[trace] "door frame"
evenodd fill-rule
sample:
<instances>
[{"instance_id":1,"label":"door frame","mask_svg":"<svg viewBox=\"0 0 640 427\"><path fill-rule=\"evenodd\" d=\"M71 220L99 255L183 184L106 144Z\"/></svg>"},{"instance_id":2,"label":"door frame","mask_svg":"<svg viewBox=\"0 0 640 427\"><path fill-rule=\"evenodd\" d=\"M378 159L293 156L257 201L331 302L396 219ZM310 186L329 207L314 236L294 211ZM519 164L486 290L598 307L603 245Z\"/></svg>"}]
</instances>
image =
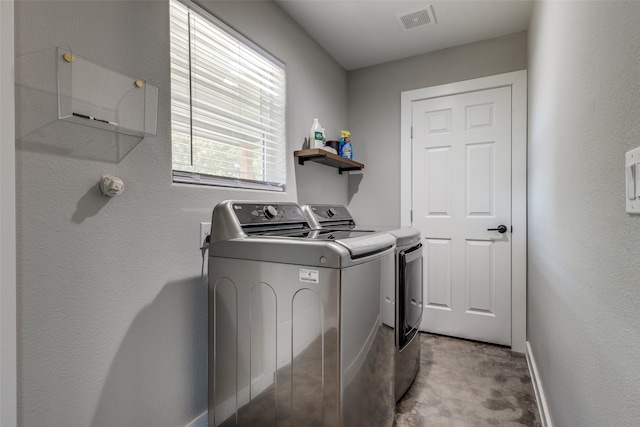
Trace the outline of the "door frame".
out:
<instances>
[{"instance_id":1,"label":"door frame","mask_svg":"<svg viewBox=\"0 0 640 427\"><path fill-rule=\"evenodd\" d=\"M412 226L412 103L416 101L508 86L512 87L512 149L511 224L513 228L511 249L512 253L511 285L512 289L511 312L511 347L513 351L522 353L526 352L527 264L527 70L522 70L508 73L436 86L401 92L401 226Z\"/></svg>"},{"instance_id":2,"label":"door frame","mask_svg":"<svg viewBox=\"0 0 640 427\"><path fill-rule=\"evenodd\" d=\"M0 177L2 184L0 188L0 345L0 425L10 427L17 426L16 323L16 235L15 164L15 125L14 52L14 0L0 0L0 80Z\"/></svg>"}]
</instances>

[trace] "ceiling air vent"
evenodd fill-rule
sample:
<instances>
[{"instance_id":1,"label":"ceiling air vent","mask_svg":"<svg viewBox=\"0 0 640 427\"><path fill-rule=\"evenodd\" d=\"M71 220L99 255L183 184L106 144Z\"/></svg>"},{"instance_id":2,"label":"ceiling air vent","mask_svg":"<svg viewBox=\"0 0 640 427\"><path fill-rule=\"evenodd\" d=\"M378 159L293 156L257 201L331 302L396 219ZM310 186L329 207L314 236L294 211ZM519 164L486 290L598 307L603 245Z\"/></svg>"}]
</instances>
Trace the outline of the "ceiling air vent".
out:
<instances>
[{"instance_id":1,"label":"ceiling air vent","mask_svg":"<svg viewBox=\"0 0 640 427\"><path fill-rule=\"evenodd\" d=\"M402 15L397 17L399 22L401 26L404 30L409 30L413 29L429 24L435 24L436 21L432 6L428 6L427 8L410 13Z\"/></svg>"}]
</instances>

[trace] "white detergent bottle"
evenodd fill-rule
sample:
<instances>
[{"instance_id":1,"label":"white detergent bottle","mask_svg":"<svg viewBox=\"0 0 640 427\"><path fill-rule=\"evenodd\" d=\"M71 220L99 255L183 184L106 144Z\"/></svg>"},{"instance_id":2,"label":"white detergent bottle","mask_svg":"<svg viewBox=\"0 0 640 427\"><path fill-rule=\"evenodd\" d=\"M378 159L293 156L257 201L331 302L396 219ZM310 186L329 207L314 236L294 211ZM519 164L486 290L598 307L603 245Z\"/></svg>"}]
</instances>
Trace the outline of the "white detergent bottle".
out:
<instances>
[{"instance_id":1,"label":"white detergent bottle","mask_svg":"<svg viewBox=\"0 0 640 427\"><path fill-rule=\"evenodd\" d=\"M324 143L324 139L323 130L318 118L314 118L314 121L311 127L310 132L310 139L309 148L324 148L325 144Z\"/></svg>"}]
</instances>

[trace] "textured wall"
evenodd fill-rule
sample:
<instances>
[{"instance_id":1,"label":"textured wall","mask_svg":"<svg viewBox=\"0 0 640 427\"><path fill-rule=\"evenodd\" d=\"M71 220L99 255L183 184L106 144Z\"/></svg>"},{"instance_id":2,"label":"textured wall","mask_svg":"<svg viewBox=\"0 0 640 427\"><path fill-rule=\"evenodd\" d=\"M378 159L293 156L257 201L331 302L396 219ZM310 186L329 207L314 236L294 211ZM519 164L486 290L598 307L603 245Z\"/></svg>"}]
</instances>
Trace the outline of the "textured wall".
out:
<instances>
[{"instance_id":1,"label":"textured wall","mask_svg":"<svg viewBox=\"0 0 640 427\"><path fill-rule=\"evenodd\" d=\"M447 49L427 54L348 72L349 96L349 124L353 137L355 159L365 164L364 174L351 174L349 181L349 206L359 223L398 226L400 222L400 93L405 91L525 69L527 65L526 51L527 47L527 33L517 33L512 35Z\"/></svg>"},{"instance_id":2,"label":"textured wall","mask_svg":"<svg viewBox=\"0 0 640 427\"><path fill-rule=\"evenodd\" d=\"M317 165L294 167L292 151L300 146L316 115L329 130L337 131L346 124L346 73L272 2L209 2L204 5L287 64L288 86L289 184L287 194L173 185L171 181L168 6L166 1L97 2L29 1L16 1L16 36L18 275L18 384L19 424L26 426L182 426L206 410L207 393L206 374L206 284L200 276L201 260L198 242L199 221L209 221L214 204L227 198L297 200L297 191L314 192L319 185L324 196L338 203L346 201L347 178ZM139 141L107 132L57 121L55 54L54 47L69 47L78 55L117 70L157 82L160 89L157 136ZM120 176L127 185L124 194L111 200L100 195L95 184L102 173ZM307 170L326 172L324 182L308 178Z\"/></svg>"},{"instance_id":3,"label":"textured wall","mask_svg":"<svg viewBox=\"0 0 640 427\"><path fill-rule=\"evenodd\" d=\"M536 2L529 34L529 220L528 335L554 426L636 426L640 417L640 284L637 265L640 258L640 217L625 214L624 157L625 151L640 145L640 2L557 2Z\"/></svg>"}]
</instances>

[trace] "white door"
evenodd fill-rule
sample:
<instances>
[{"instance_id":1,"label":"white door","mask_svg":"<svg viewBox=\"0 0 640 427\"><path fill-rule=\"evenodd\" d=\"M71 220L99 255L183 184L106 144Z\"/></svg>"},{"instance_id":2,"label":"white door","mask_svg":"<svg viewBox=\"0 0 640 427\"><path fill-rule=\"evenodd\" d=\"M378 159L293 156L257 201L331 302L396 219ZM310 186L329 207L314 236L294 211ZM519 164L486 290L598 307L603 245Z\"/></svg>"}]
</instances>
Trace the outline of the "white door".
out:
<instances>
[{"instance_id":1,"label":"white door","mask_svg":"<svg viewBox=\"0 0 640 427\"><path fill-rule=\"evenodd\" d=\"M413 225L422 231L424 249L424 311L421 330L441 334L511 346L511 86L498 88L416 101L412 103L412 197ZM502 225L506 227L506 232L502 233L495 229Z\"/></svg>"}]
</instances>

